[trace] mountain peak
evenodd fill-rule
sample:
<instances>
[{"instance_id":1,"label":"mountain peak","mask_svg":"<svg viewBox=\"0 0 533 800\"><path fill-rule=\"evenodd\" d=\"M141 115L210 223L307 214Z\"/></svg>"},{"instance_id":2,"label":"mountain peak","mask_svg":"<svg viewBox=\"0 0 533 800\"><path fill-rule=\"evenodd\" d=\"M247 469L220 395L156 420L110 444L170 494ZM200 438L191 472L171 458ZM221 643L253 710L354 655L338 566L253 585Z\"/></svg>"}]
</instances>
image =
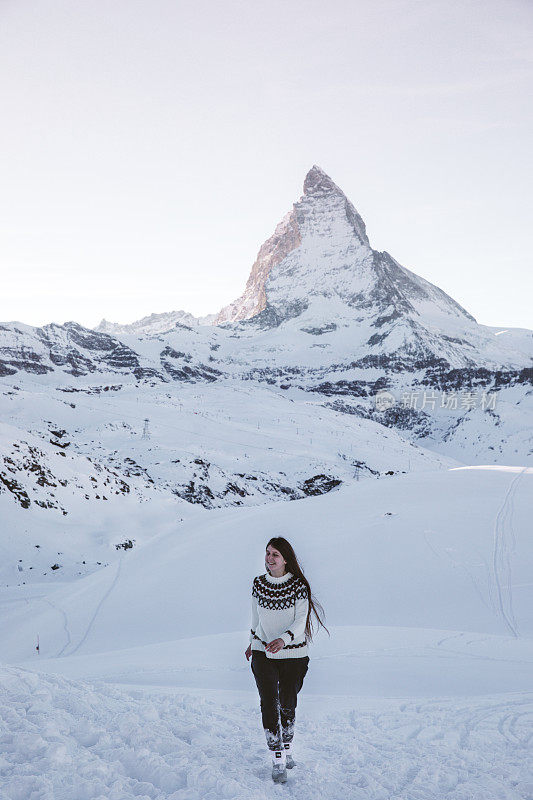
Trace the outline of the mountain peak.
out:
<instances>
[{"instance_id":1,"label":"mountain peak","mask_svg":"<svg viewBox=\"0 0 533 800\"><path fill-rule=\"evenodd\" d=\"M331 191L335 191L343 195L343 193L322 168L314 164L307 174L304 181L304 195L308 195L323 194Z\"/></svg>"},{"instance_id":2,"label":"mountain peak","mask_svg":"<svg viewBox=\"0 0 533 800\"><path fill-rule=\"evenodd\" d=\"M387 253L373 250L369 243L364 221L346 195L318 165L314 165L305 176L304 193L260 249L243 293L237 300L222 309L215 319L215 325L257 317L257 324L276 325L306 313L308 318L324 319L328 314L347 319L357 318L359 324L365 322L371 328L382 329L369 338L369 344L379 346L390 333L382 326L389 325L391 332L399 320L408 330L417 329L423 317L431 327L434 317L453 319L455 323L475 323L473 317L440 289L404 268ZM394 336L401 339L401 326Z\"/></svg>"}]
</instances>

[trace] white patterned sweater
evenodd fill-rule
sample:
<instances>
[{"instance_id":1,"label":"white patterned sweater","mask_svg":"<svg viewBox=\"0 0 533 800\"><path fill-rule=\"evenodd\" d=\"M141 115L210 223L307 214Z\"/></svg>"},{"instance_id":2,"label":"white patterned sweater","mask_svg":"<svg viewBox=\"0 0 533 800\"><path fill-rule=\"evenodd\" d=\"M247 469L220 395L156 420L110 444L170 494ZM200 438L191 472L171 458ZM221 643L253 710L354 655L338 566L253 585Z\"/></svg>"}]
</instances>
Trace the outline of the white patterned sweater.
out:
<instances>
[{"instance_id":1,"label":"white patterned sweater","mask_svg":"<svg viewBox=\"0 0 533 800\"><path fill-rule=\"evenodd\" d=\"M289 572L279 578L273 577L268 573L254 578L252 589L252 617L250 639L252 650L264 651L268 658L277 659L304 657L308 655L308 651L305 630L309 604L307 587L301 579ZM277 638L284 640L285 646L277 653L265 652L265 645Z\"/></svg>"}]
</instances>

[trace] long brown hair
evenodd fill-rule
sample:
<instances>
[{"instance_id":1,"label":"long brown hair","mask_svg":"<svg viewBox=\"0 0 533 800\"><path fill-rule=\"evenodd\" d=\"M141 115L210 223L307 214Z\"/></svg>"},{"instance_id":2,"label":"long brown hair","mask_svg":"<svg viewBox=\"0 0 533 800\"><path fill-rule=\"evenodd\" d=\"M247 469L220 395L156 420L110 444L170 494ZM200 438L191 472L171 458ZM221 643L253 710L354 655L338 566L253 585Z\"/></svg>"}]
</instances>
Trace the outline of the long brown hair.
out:
<instances>
[{"instance_id":1,"label":"long brown hair","mask_svg":"<svg viewBox=\"0 0 533 800\"><path fill-rule=\"evenodd\" d=\"M313 613L316 623L318 623L317 630L322 627L327 631L329 636L329 631L323 621L325 616L324 609L318 601L312 594L310 585L302 570L292 545L283 537L274 537L269 540L266 547L271 546L278 550L286 562L286 571L299 578L305 585L308 591L309 607L306 623L305 632L305 636L307 641L311 642L314 631L314 622L312 618Z\"/></svg>"}]
</instances>

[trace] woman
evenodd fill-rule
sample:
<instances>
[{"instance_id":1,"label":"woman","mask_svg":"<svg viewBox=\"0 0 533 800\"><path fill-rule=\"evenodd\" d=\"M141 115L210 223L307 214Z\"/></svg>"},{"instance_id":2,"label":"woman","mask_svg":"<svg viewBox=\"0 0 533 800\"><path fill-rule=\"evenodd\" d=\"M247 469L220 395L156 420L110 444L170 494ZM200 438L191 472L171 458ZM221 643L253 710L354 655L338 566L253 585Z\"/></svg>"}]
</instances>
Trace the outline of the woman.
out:
<instances>
[{"instance_id":1,"label":"woman","mask_svg":"<svg viewBox=\"0 0 533 800\"><path fill-rule=\"evenodd\" d=\"M263 726L273 763L272 776L275 783L284 783L287 779L287 770L295 766L291 748L294 732L295 711L297 703L297 697L308 669L309 660L307 646L312 640L313 627L311 613L319 624L325 628L321 616L324 610L312 595L309 583L305 577L290 543L284 537L274 537L267 543L265 559L266 574L254 578L252 589L252 621L249 646L245 652L246 660L252 659L251 666L259 692Z\"/></svg>"}]
</instances>

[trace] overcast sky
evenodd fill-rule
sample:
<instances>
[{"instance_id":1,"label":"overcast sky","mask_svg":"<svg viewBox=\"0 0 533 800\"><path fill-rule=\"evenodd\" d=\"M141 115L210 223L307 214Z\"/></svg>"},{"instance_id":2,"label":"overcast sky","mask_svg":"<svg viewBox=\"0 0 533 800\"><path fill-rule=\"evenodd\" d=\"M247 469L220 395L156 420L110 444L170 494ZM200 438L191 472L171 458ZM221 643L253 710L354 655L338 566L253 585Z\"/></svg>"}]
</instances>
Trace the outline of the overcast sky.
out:
<instances>
[{"instance_id":1,"label":"overcast sky","mask_svg":"<svg viewBox=\"0 0 533 800\"><path fill-rule=\"evenodd\" d=\"M1 153L0 204L0 320L40 324L72 320L94 327L102 318L127 323L150 313L182 309L198 315L217 311L241 293L259 247L301 194L304 176L313 163L319 164L348 195L365 221L372 247L390 252L400 263L442 288L485 325L533 327L531 280L533 89L533 3L528 0L242 0L32 0L0 0Z\"/></svg>"}]
</instances>

